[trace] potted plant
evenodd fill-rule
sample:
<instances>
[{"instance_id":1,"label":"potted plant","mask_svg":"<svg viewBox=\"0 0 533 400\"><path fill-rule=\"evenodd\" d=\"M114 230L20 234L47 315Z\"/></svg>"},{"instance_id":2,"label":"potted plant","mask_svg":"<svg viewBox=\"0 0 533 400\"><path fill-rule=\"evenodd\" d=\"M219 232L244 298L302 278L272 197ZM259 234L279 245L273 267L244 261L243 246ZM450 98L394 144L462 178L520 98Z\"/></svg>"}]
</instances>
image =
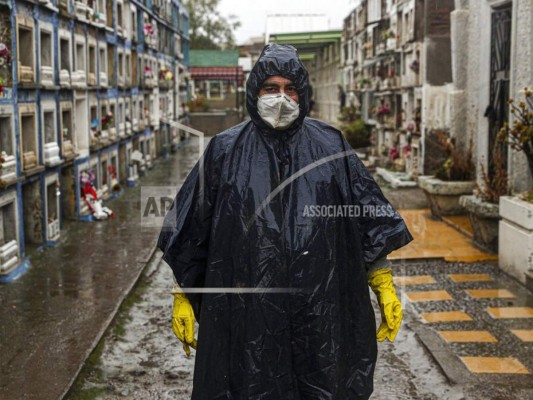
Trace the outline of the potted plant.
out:
<instances>
[{"instance_id":1,"label":"potted plant","mask_svg":"<svg viewBox=\"0 0 533 400\"><path fill-rule=\"evenodd\" d=\"M499 226L499 263L501 268L508 273L527 285L531 288L533 280L531 253L529 249L533 248L533 210L532 193L531 189L513 196L501 196L499 204L499 212L501 219ZM512 150L523 152L526 158L530 173L533 174L533 89L526 87L522 92L525 100L517 102L513 99L509 99L510 111L512 115L512 124L505 123L498 135L498 140L509 145Z\"/></svg>"},{"instance_id":2,"label":"potted plant","mask_svg":"<svg viewBox=\"0 0 533 400\"><path fill-rule=\"evenodd\" d=\"M197 95L195 99L192 99L187 102L187 106L188 106L191 112L197 112L208 111L210 107L210 105L204 95Z\"/></svg>"},{"instance_id":3,"label":"potted plant","mask_svg":"<svg viewBox=\"0 0 533 400\"><path fill-rule=\"evenodd\" d=\"M472 194L475 186L473 178L474 165L472 159L472 141L467 149L462 149L456 145L454 139L449 139L443 131L435 131L431 134L437 139L438 148L446 155L446 158L434 175L426 176L419 176L417 179L419 187L423 190L429 202L432 215L440 220L443 216L463 214L464 210L459 202L459 198L463 195Z\"/></svg>"},{"instance_id":4,"label":"potted plant","mask_svg":"<svg viewBox=\"0 0 533 400\"><path fill-rule=\"evenodd\" d=\"M469 195L461 196L460 203L467 211L471 225L473 229L473 241L475 245L489 252L498 253L499 204L500 197L509 194L509 186L507 170L504 160L504 156L501 143L496 142L492 153L493 157L491 161L493 173L491 174L486 171L484 165L481 163L482 185L476 184L473 195Z\"/></svg>"},{"instance_id":5,"label":"potted plant","mask_svg":"<svg viewBox=\"0 0 533 400\"><path fill-rule=\"evenodd\" d=\"M353 149L368 147L371 145L370 138L370 133L364 121L355 106L344 107L338 119L341 123L341 130L346 138L346 139Z\"/></svg>"}]
</instances>

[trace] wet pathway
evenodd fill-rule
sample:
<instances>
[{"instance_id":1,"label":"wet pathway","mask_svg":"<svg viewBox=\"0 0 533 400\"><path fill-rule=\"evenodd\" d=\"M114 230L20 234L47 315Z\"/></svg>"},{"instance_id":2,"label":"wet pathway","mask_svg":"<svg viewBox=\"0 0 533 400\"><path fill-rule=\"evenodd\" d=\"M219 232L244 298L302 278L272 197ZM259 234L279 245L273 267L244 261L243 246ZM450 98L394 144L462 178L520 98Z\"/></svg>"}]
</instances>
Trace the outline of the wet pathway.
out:
<instances>
[{"instance_id":1,"label":"wet pathway","mask_svg":"<svg viewBox=\"0 0 533 400\"><path fill-rule=\"evenodd\" d=\"M14 282L0 286L0 399L7 400L30 399L46 400L59 398L68 388L87 357L97 344L124 297L128 294L153 252L159 229L141 227L140 220L141 216L140 201L141 186L154 185L170 185L174 187L185 177L198 155L197 147L192 146L188 157L173 157L161 161L140 180L140 186L126 188L122 196L106 203L116 214L115 218L105 221L87 223L68 220L57 247L42 249L30 255L32 267L26 274Z\"/></svg>"},{"instance_id":2,"label":"wet pathway","mask_svg":"<svg viewBox=\"0 0 533 400\"><path fill-rule=\"evenodd\" d=\"M172 296L170 292L172 279L171 270L164 262L159 262L160 251L144 273L140 286L133 294L134 305L124 311L106 335L97 361L87 365L73 391L66 398L70 400L95 399L116 400L127 398L143 400L187 400L191 397L194 362L194 349L190 358L185 357L181 346L171 330ZM449 381L447 375L442 372L441 365L455 367L458 365L441 356L440 364L435 360L420 338L421 334L419 313L406 301L406 310L402 327L394 343L378 343L378 362L375 375L375 390L371 400L439 400L443 399L450 400L511 400L532 398L532 391L525 388L527 381L514 380L490 384L477 379L464 380L456 384ZM514 347L507 348L526 362L527 351ZM375 315L379 318L379 308L374 300ZM478 350L487 351L482 345ZM468 311L475 317L477 312ZM457 372L464 373L464 367ZM475 345L465 348L474 349ZM435 325L442 328L447 325ZM466 371L466 377L472 376Z\"/></svg>"},{"instance_id":3,"label":"wet pathway","mask_svg":"<svg viewBox=\"0 0 533 400\"><path fill-rule=\"evenodd\" d=\"M87 365L73 391L66 398L70 400L93 399L115 400L126 398L133 398L140 400L187 400L191 397L194 359L194 349L189 359L185 356L180 343L175 337L171 328L171 318L173 298L170 291L172 285L171 268L156 258L144 274L141 285L133 294L136 303L121 315L106 335L98 362ZM418 341L407 316L402 330L394 343L379 343L379 360L376 370L374 399L384 400L399 399L463 399L463 389L450 386L429 354ZM378 314L378 303L373 303Z\"/></svg>"}]
</instances>

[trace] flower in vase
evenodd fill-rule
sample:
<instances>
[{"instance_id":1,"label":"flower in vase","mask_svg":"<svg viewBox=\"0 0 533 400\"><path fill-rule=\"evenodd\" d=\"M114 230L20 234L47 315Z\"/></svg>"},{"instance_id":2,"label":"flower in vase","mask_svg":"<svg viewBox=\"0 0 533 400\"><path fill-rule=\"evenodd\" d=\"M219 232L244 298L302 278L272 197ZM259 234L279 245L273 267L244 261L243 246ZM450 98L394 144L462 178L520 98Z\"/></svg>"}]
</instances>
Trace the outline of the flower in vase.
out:
<instances>
[{"instance_id":1,"label":"flower in vase","mask_svg":"<svg viewBox=\"0 0 533 400\"><path fill-rule=\"evenodd\" d=\"M8 48L7 47L4 43L0 43L0 57L4 57L8 55L10 53Z\"/></svg>"},{"instance_id":2,"label":"flower in vase","mask_svg":"<svg viewBox=\"0 0 533 400\"><path fill-rule=\"evenodd\" d=\"M146 23L144 26L144 31L145 35L149 36L153 36L155 35L155 31L151 24L150 23Z\"/></svg>"}]
</instances>

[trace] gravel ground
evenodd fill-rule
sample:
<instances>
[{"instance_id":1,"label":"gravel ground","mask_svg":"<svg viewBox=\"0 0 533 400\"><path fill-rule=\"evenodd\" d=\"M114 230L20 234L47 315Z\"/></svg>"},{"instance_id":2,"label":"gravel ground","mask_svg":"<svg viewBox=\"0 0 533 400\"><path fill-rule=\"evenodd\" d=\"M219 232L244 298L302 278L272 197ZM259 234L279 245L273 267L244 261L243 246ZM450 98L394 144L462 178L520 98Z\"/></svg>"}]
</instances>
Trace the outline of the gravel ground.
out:
<instances>
[{"instance_id":1,"label":"gravel ground","mask_svg":"<svg viewBox=\"0 0 533 400\"><path fill-rule=\"evenodd\" d=\"M190 399L194 364L194 350L189 358L185 357L180 344L172 332L170 319L172 304L172 297L169 292L172 280L170 268L160 260L158 252L155 258L147 267L139 283L126 302L113 325L109 329L101 343L92 355L67 398L71 400L103 399L108 400L128 398L142 400L170 399L175 400ZM418 338L413 328L418 324L418 310L410 304L405 304L404 322L401 330L394 343L379 343L379 356L375 376L375 390L371 400L396 400L411 399L434 400L498 400L533 399L532 391L513 387L509 384L489 384L481 381L466 385L451 385L440 368ZM456 272L465 269L461 264L455 264L417 263L409 267L402 266L404 275L425 272L429 269L444 272ZM498 273L489 264L473 266L474 271ZM374 303L376 314L379 318L378 303ZM513 346L511 351L524 351ZM483 345L478 350L483 351Z\"/></svg>"}]
</instances>

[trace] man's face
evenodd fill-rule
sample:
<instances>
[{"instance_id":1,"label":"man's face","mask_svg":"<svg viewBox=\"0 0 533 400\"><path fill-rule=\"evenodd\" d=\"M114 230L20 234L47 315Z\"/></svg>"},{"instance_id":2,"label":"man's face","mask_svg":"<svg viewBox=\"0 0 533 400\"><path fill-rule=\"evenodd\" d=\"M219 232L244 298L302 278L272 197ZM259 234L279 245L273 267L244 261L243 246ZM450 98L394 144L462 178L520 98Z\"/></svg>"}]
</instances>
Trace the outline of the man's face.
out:
<instances>
[{"instance_id":1,"label":"man's face","mask_svg":"<svg viewBox=\"0 0 533 400\"><path fill-rule=\"evenodd\" d=\"M259 97L260 97L266 94L273 94L284 93L294 101L299 102L299 98L296 87L292 81L281 76L272 76L267 79L263 84L259 92Z\"/></svg>"}]
</instances>

